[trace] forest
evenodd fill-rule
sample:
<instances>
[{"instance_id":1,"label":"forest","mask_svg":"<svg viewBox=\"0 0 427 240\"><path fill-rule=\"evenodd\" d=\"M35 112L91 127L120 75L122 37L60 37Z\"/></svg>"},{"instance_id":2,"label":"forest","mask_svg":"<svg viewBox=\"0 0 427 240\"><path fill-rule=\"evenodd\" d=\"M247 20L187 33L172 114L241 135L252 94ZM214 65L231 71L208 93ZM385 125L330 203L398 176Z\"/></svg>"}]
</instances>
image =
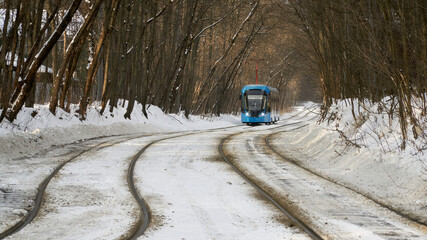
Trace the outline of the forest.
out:
<instances>
[{"instance_id":1,"label":"forest","mask_svg":"<svg viewBox=\"0 0 427 240\"><path fill-rule=\"evenodd\" d=\"M322 90L322 105L323 119L327 114L330 106L338 99L345 99L351 104L355 125L360 125L367 120L371 110L363 109L363 104L354 108L354 99L368 104L377 103L378 107L377 113L387 112L390 124L395 117L399 120L402 142L401 148L404 148L410 131L414 140L421 136L426 139L424 132L427 109L426 105L427 69L427 2L423 0L406 1L396 0L377 1L373 0L363 1L334 1L322 0L313 2L305 1L290 1L294 11L301 23L310 43L317 69L317 78Z\"/></svg>"},{"instance_id":2,"label":"forest","mask_svg":"<svg viewBox=\"0 0 427 240\"><path fill-rule=\"evenodd\" d=\"M153 104L170 113L182 111L186 114L207 114L236 113L239 109L238 93L242 86L255 83L255 75L259 74L260 82L277 88L282 95L281 105L288 106L306 100L322 102L322 116L325 121L330 107L336 100L345 99L352 105L355 100L382 104L390 118L398 118L404 141L410 131L416 138L423 133L421 123L426 115L427 33L427 4L425 0L404 1L400 0L375 1L323 0L316 1L300 0L108 0L1 0L0 5L0 87L0 122L7 118L12 123L23 106L31 107L35 104L48 104L53 115L59 107L70 112L70 104L79 104L78 116L84 121L86 109L94 102L100 103L100 115L110 111L123 99L128 101L126 117L130 118L135 102L145 105ZM361 109L353 108L354 121L359 121Z\"/></svg>"},{"instance_id":3,"label":"forest","mask_svg":"<svg viewBox=\"0 0 427 240\"><path fill-rule=\"evenodd\" d=\"M35 103L48 104L53 115L58 107L68 111L71 104L79 104L79 114L84 120L86 108L95 100L101 103L101 113L116 106L119 99L129 100L126 116L130 117L135 101L143 104L155 104L167 112L184 111L186 115L193 113L201 114L235 112L239 109L238 92L243 85L255 82L255 68L259 61L267 62L271 59L269 66L259 73L265 84L271 84L283 90L294 71L290 71L290 59L284 57L286 50L277 51L271 48L272 55L256 56L257 52L266 50L255 49L256 42L268 35L281 19L269 13L276 3L263 3L259 1L230 0L226 1L178 0L174 1L158 0L145 1L133 0L98 0L94 1L68 0L46 0L24 1L7 0L2 2L1 69L1 121L5 118L12 122L23 106L32 107Z\"/></svg>"}]
</instances>

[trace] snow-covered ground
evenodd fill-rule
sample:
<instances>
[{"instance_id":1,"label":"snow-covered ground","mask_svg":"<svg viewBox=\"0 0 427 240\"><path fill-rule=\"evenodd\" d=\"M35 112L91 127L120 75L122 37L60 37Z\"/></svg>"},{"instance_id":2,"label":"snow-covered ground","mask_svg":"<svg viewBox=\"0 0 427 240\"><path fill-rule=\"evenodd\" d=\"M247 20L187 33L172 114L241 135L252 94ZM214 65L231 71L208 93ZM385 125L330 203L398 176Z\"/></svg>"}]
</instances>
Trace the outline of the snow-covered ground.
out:
<instances>
[{"instance_id":1,"label":"snow-covered ground","mask_svg":"<svg viewBox=\"0 0 427 240\"><path fill-rule=\"evenodd\" d=\"M80 226L59 229L62 233L52 232L50 238L63 234L68 239L95 238L116 238L128 233L123 228L137 219L135 213L136 205L130 204L131 197L126 188L125 172L130 160L122 156L130 156L152 140L180 132L242 125L237 116L206 117L192 116L188 119L179 114L166 115L158 107L150 106L148 120L141 114L141 106L137 104L130 121L123 118L125 108L101 116L95 108L89 108L86 122L82 122L73 114L60 111L54 116L48 111L47 106L39 106L35 109L24 109L13 124L6 122L0 123L0 199L5 197L7 192L19 188L13 200L21 199L20 194L33 194L38 185L62 160L64 154L73 155L91 145L97 145L106 139L100 137L112 136L116 141L121 136L145 134L149 136L124 142L70 162L48 186L45 203L52 208L41 210L35 224L30 224L11 239L24 239L30 237L43 239L43 224L70 225L68 221L52 223L50 219L54 219L62 213L74 213L69 217L71 222L86 216L93 216L106 225L100 225L96 222L79 222ZM305 236L287 227L286 223L281 226L273 211L265 204L253 197L255 193L235 173L228 171L225 163L212 158L220 137L231 134L233 130L220 130L207 138L178 138L150 147L136 167L137 186L151 208L154 221L146 233L149 239L161 239L173 236L179 239L259 239L260 235L272 239L299 239ZM427 150L416 153L410 148L402 152L397 149L384 153L382 146L374 141L361 148L345 145L336 131L326 124L317 124L317 118L312 118L305 127L276 134L272 141L282 153L291 157L309 168L410 215L422 222L427 223ZM0 206L0 232L21 218L31 201L19 203L2 202ZM316 105L305 105L283 115L284 121L296 115L302 116L309 111L316 111ZM172 155L172 149L181 147L182 154ZM174 176L174 181L158 181L165 176ZM104 159L97 157L103 150L108 158ZM221 201L228 202L225 206L216 205ZM196 230L192 230L192 222L197 222ZM154 156L162 156L161 161L155 161ZM95 186L88 191L86 183ZM85 205L80 205L82 198L86 199ZM81 168L91 172L87 176ZM238 213L248 209L244 216ZM215 219L224 219L224 222L215 222ZM80 234L93 231L93 235ZM242 127L238 127L233 131L240 131ZM245 202L235 206L234 202ZM17 206L15 210L6 206ZM101 197L97 192L105 193ZM218 232L219 228L227 232Z\"/></svg>"},{"instance_id":2,"label":"snow-covered ground","mask_svg":"<svg viewBox=\"0 0 427 240\"><path fill-rule=\"evenodd\" d=\"M92 107L88 109L87 118L84 122L80 121L73 108L70 114L58 108L56 115L51 114L46 105L38 105L34 108L24 108L18 115L16 120L11 124L6 120L0 124L0 159L11 159L32 156L45 150L53 146L73 143L84 140L107 136L113 136L126 134L147 133L157 133L196 130L232 126L240 123L239 117L229 115L224 115L220 117L212 117L190 116L188 120L181 114L164 114L157 106L152 106L148 107L148 120L142 113L142 106L138 103L131 115L131 120L123 118L126 111L123 107L115 108L112 113L107 112L103 115L99 115L99 107Z\"/></svg>"},{"instance_id":3,"label":"snow-covered ground","mask_svg":"<svg viewBox=\"0 0 427 240\"><path fill-rule=\"evenodd\" d=\"M389 121L384 114L372 114L378 106L371 106L372 110L368 120L360 128L355 142L360 144L360 148L346 144L335 129L341 126L341 130L345 131L343 127L353 124L353 119L350 109L344 105L335 108L344 108L345 112L334 110L337 117L334 122L329 125L325 122L320 124L314 119L307 127L290 132L284 132L274 136L280 141L275 141L280 152L292 158L307 167L355 190L416 219L427 225L427 149L420 150L416 147L425 144L425 139L412 140L405 150L400 150L399 127L397 121L393 122L391 126L382 121ZM307 109L303 105L300 110ZM381 140L376 136L381 135ZM423 130L427 135L427 129ZM352 131L347 128L347 132Z\"/></svg>"},{"instance_id":4,"label":"snow-covered ground","mask_svg":"<svg viewBox=\"0 0 427 240\"><path fill-rule=\"evenodd\" d=\"M255 196L257 192L218 157L217 146L223 136L230 134L228 129L166 140L148 149L141 157L142 161L138 162L135 171L135 177L140 180L138 186L142 195L147 197L146 201L150 207L153 218L154 226L147 231L142 239L281 239L308 239L306 235L301 233L301 230L289 227L290 223L281 216L272 205L266 204Z\"/></svg>"},{"instance_id":5,"label":"snow-covered ground","mask_svg":"<svg viewBox=\"0 0 427 240\"><path fill-rule=\"evenodd\" d=\"M53 239L61 235L61 239L116 239L128 236L138 219L138 208L127 187L126 174L132 156L151 141L169 136L178 136L191 130L193 135L163 141L150 147L137 163L135 171L136 186L150 207L152 223L143 238L156 239L169 239L179 236L179 239L258 239L264 236L270 239L306 239L305 234L294 228L276 212L273 207L253 196L257 193L237 175L228 169L227 165L216 156L218 144L221 138L244 127L236 116L228 116L203 118L194 116L187 120L180 115L165 115L157 108L153 106L149 108L149 118L133 116L131 121L116 117L124 113L124 109L120 109L115 113L115 118L105 120L92 109L87 122L81 123L75 116L64 113L57 114L63 119L56 118L48 112L45 105L38 108L39 119L33 119L29 116L33 109L26 109L18 118L17 127L5 122L3 132L14 131L3 135L2 139L10 145L2 151L0 170L1 174L0 193L7 198L11 196L11 192L18 193L5 203L0 212L0 231L4 231L24 215L32 203L31 199L21 195L34 195L38 184L58 165L67 158L78 155L73 161L67 163L51 181L47 187L42 208L32 223L13 235L10 239ZM39 152L21 148L17 140L30 138L34 149L38 151L37 142L44 142ZM119 142L129 134L133 136L140 134L146 135L137 138ZM192 130L213 129L220 127L224 129L200 133ZM95 149L79 155L87 146L99 146ZM118 135L107 139L96 137L108 135ZM115 141L119 144L109 146L111 141ZM236 126L234 130L223 127ZM102 144L104 140L109 140L108 144ZM14 204L9 201L19 200Z\"/></svg>"}]
</instances>

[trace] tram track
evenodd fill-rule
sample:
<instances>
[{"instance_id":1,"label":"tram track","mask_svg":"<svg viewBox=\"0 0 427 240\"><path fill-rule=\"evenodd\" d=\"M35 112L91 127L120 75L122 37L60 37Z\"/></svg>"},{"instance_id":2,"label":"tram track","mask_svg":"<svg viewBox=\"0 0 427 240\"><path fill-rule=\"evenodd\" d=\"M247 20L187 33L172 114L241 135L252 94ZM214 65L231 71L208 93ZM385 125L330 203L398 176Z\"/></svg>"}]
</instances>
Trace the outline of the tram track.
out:
<instances>
[{"instance_id":1,"label":"tram track","mask_svg":"<svg viewBox=\"0 0 427 240\"><path fill-rule=\"evenodd\" d=\"M89 148L82 150L78 153L60 163L41 183L37 188L37 192L34 198L34 203L32 207L23 218L11 227L0 233L0 239L3 239L12 235L24 228L27 225L32 222L37 215L42 205L46 189L50 182L64 166L87 153L93 151L99 151L104 148L110 147L124 142L143 137L147 137L161 134L144 134L130 137L118 135L113 137L120 137L125 139L109 140L103 141ZM161 141L195 134L199 133L208 132L231 128L241 127L243 126L230 126L232 127L219 128L207 130L192 131L192 132L155 140L146 145L133 156L128 169L127 178L129 188L140 209L140 217L138 221L138 226L130 235L129 239L135 239L139 236L142 235L149 225L150 221L150 217L149 208L142 197L139 194L135 186L133 178L133 172L137 161L142 154L151 146ZM109 137L99 137L89 140L97 140ZM298 114L289 118L289 119L294 118L300 114ZM294 123L288 124L293 126ZM246 127L243 129L250 128L251 127ZM176 133L168 133L172 135ZM283 127L282 125L277 127ZM57 148L61 146L56 146ZM303 118L305 115L300 118Z\"/></svg>"},{"instance_id":2,"label":"tram track","mask_svg":"<svg viewBox=\"0 0 427 240\"><path fill-rule=\"evenodd\" d=\"M29 214L22 220L4 232L0 233L0 240L15 233L23 228L34 219L42 205L44 192L50 182L66 164L78 158L91 151L99 151L104 148L116 145L133 139L152 136L156 136L157 139L145 140L143 145L138 146L129 158L127 158L125 167L127 184L130 192L139 206L138 221L134 222L131 228L124 235L126 239L135 239L142 235L150 225L151 220L150 209L147 203L141 195L135 185L134 173L136 164L146 150L160 142L176 138L222 130L232 128L238 128L235 133L225 136L226 133L222 134L216 141L220 140L217 149L223 160L248 183L254 188L267 200L286 216L297 226L305 232L313 239L322 239L322 236L329 236L317 227L308 226L314 222L307 221L307 219L298 215L298 210L289 210L292 206L288 205L287 200L283 200L280 194L261 180L249 172L245 171L233 158L234 154L224 149L224 146L234 138L243 133L275 130L276 132L269 134L259 134L251 143L259 150L266 151L277 158L290 163L296 167L301 169L336 185L344 188L364 197L389 210L413 222L419 223L398 213L365 195L334 181L300 164L297 160L288 158L275 149L272 143L272 140L276 134L305 127L304 119L311 113L304 114L299 113L281 121L292 121L289 123L269 126L261 129L255 127L235 126L224 128L186 132L180 132L168 133L168 136L160 136L163 134L140 135L131 137L125 136L121 139L113 139L113 141L104 141L80 152L58 166L48 177L44 179L38 190L36 199L40 197L37 208L33 208ZM290 127L285 130L277 130L285 127Z\"/></svg>"},{"instance_id":3,"label":"tram track","mask_svg":"<svg viewBox=\"0 0 427 240\"><path fill-rule=\"evenodd\" d=\"M137 190L134 180L134 171L136 163L140 157L147 149L153 145L162 141L168 140L180 137L188 136L197 133L189 133L180 135L168 137L155 140L144 146L138 153L133 156L130 164L128 169L127 178L128 184L131 192L139 207L140 211L139 218L136 229L133 231L127 239L132 240L136 239L140 236L145 232L149 225L151 220L151 216L148 204L146 202Z\"/></svg>"},{"instance_id":4,"label":"tram track","mask_svg":"<svg viewBox=\"0 0 427 240\"><path fill-rule=\"evenodd\" d=\"M135 185L134 178L134 172L136 163L144 152L150 147L162 141L174 139L176 138L188 136L196 134L204 133L221 130L232 128L241 127L243 126L233 126L231 127L220 128L205 130L197 131L174 136L167 137L155 140L149 143L142 148L138 153L133 156L130 164L128 169L127 178L128 183L131 192L134 198L137 202L140 210L139 220L138 220L136 229L133 231L127 239L132 240L136 239L140 236L143 235L149 226L151 220L151 216L148 204L146 202L143 198L139 193Z\"/></svg>"},{"instance_id":5,"label":"tram track","mask_svg":"<svg viewBox=\"0 0 427 240\"><path fill-rule=\"evenodd\" d=\"M36 195L33 200L34 203L32 207L24 217L15 224L4 231L0 233L0 239L6 238L16 233L32 222L40 210L41 209L46 189L50 182L64 166L91 151L99 151L105 148L114 146L127 141L140 138L158 135L162 135L165 133L158 133L154 134L145 134L128 137L120 135L114 137L121 137L121 139L109 140L103 141L89 148L80 151L80 152L65 160L61 161L47 177L43 179L37 189ZM145 231L149 224L149 209L144 200L137 192L133 178L133 172L136 162L143 152L152 145L161 141L199 133L238 127L243 127L241 126L232 126L229 127L205 130L197 130L178 135L155 140L146 145L133 156L128 169L127 178L130 192L136 201L140 209L140 218L138 221L138 226L134 231L130 233L130 237L127 239L135 239ZM90 140L98 140L104 138L111 138L109 137L98 137ZM179 134L176 132L171 132L170 134ZM67 152L64 156L69 154ZM58 149L58 146L54 147Z\"/></svg>"},{"instance_id":6,"label":"tram track","mask_svg":"<svg viewBox=\"0 0 427 240\"><path fill-rule=\"evenodd\" d=\"M224 161L232 167L234 171L238 173L242 178L254 188L266 199L273 204L276 208L290 219L295 225L299 227L313 239L318 240L324 239L305 223L296 216L289 211L277 200L270 194L248 176L235 165L226 155L223 150L223 146L226 141L231 138L241 133L237 133L228 136L222 139L219 145L218 150L220 154Z\"/></svg>"},{"instance_id":7,"label":"tram track","mask_svg":"<svg viewBox=\"0 0 427 240\"><path fill-rule=\"evenodd\" d=\"M128 169L127 179L130 190L133 196L137 202L140 210L140 214L136 229L131 233L128 239L133 240L144 234L144 233L149 226L151 220L151 216L150 212L149 207L145 200L141 197L136 188L134 180L134 171L136 163L140 157L147 149L153 145L162 141L168 140L176 138L188 136L199 133L216 131L231 128L242 127L240 126L231 126L233 127L220 128L193 132L175 136L168 137L156 140L151 142L144 147L136 154L132 158L132 160ZM292 118L296 117L299 113L297 115L290 117ZM301 117L301 118L305 117L307 114ZM277 127L283 127L282 125ZM247 129L248 127L243 128ZM292 123L291 125L296 123ZM223 143L221 140L221 144Z\"/></svg>"},{"instance_id":8,"label":"tram track","mask_svg":"<svg viewBox=\"0 0 427 240\"><path fill-rule=\"evenodd\" d=\"M238 132L222 138L218 146L218 151L225 162L231 166L233 170L237 173L248 183L262 195L266 200L272 204L289 219L297 226L305 232L310 237L315 240L319 240L323 239L318 233L307 224L303 221L297 216L287 209L288 208L279 202L281 201L278 200L266 190L254 181L250 177L237 167L230 158L224 151L224 144L230 139L245 132ZM285 124L268 129L268 130L286 127L302 123L303 122L292 122L294 123ZM306 117L311 112L307 112L306 114L294 120L300 120ZM292 119L298 116L301 113L299 113L287 119L283 119L282 121ZM307 124L302 125L293 129L298 129L307 126ZM260 131L256 129L250 132L255 132Z\"/></svg>"},{"instance_id":9,"label":"tram track","mask_svg":"<svg viewBox=\"0 0 427 240\"><path fill-rule=\"evenodd\" d=\"M94 150L100 150L104 148L137 138L138 138L150 135L139 135L137 136L129 137L123 140L117 140L111 143L109 140L101 142L91 147L81 151L77 154L66 160L62 161L62 163L57 166L41 183L37 189L37 192L34 198L34 204L33 206L27 215L11 227L0 233L0 239L3 239L12 235L24 228L27 225L32 222L37 215L41 207L43 200L43 196L45 195L45 191L47 187L50 182L65 165L69 163L87 153ZM100 139L99 137L95 139Z\"/></svg>"},{"instance_id":10,"label":"tram track","mask_svg":"<svg viewBox=\"0 0 427 240\"><path fill-rule=\"evenodd\" d=\"M283 155L273 147L270 141L273 136L282 132L291 131L287 129L268 134L260 135L260 137L256 137L250 142L245 138L248 147L252 146L252 149L246 149L248 152L257 151L259 154L275 156L274 158L291 163L291 164L300 169L299 171L304 171L316 177L319 177L324 180L355 195L358 195L357 199L362 198L372 202L380 207L390 210L390 214L394 213L415 224L420 224L420 226L412 228L416 232L412 232L411 228L407 229L399 227L399 223L395 224L392 220L388 220L387 217L372 215L372 207L366 208L355 208L350 202L347 210L344 205L342 210L331 210L331 214L339 214L331 216L347 219L347 213L349 218L354 216L355 220L348 220L353 224L357 224L361 221L366 221L365 224L373 223L373 232L388 239L397 239L393 236L405 238L412 237L415 239L419 239L421 235L416 229L424 228L425 224L414 219L409 216L405 216L398 211L395 211L387 206L371 198L365 194L361 193L343 185L308 168L300 165L296 160L290 159ZM308 199L300 200L294 198L288 199L288 194L283 195L276 187L270 186L270 184L258 176L253 175L257 173L248 171L242 164L246 164L243 159L239 164L238 156L235 160L234 154L229 150L224 151L224 147L229 141L231 145L239 138L238 135L244 133L242 132L238 133L232 134L222 139L219 147L219 151L224 160L240 175L262 194L267 199L281 211L288 206L288 203L311 200ZM304 228L296 220L295 224L305 230L305 226L306 226L317 235L314 236L308 233L313 239L319 239L319 234L327 238L334 236L336 237L341 235L335 235L327 230L326 233L320 225L323 225L315 222L318 217L313 218L308 216L312 212L294 204L291 206L293 215L305 212L302 216L300 222L306 221ZM278 174L278 181L282 183L289 184L289 186L295 186L298 182L316 185L316 181L310 177L308 178L295 176L294 178L289 176L290 177L281 176L280 171L274 172L273 164L265 165L259 160L253 160L254 164L259 164L259 170L267 172L264 174ZM286 172L288 167L277 162L278 170L283 168ZM305 127L306 125L299 122L302 125L292 129L293 130ZM236 151L235 147L230 146L229 149L233 149L232 151ZM341 194L335 195L332 192L332 199ZM308 223L314 227L309 227L306 223ZM296 124L295 123L287 124L287 126ZM280 126L273 129L277 129L284 126ZM248 153L248 157L253 155ZM310 192L307 196L311 196ZM287 199L281 201L282 198ZM263 143L266 145L263 147ZM256 141L255 139L260 139ZM248 158L240 158L244 159Z\"/></svg>"},{"instance_id":11,"label":"tram track","mask_svg":"<svg viewBox=\"0 0 427 240\"><path fill-rule=\"evenodd\" d=\"M236 203L240 207L239 201L227 201L226 203L216 204L217 199L237 199L233 194L227 194L228 197L215 196L209 197L209 203L196 201L208 198L201 196L207 192L224 193L225 189L235 188L241 185L245 191L243 195L247 197L253 197L252 187L233 171L229 171L229 165L220 159L218 152L218 144L222 138L230 134L225 131L216 131L209 134L205 132L195 135L191 134L162 139L148 145L141 150L141 154L135 155L134 160L141 159L135 167L137 182L141 194L146 196L151 209L150 218L146 220L149 224L146 237L163 235L153 230L164 229L170 227L174 229L182 229L172 233L183 234L174 236L184 237L187 230L172 220L171 216L178 217L185 211L189 217L178 218L183 222L188 222L190 218L194 224L198 226L191 236L198 236L200 230L206 230L205 236L227 236L227 233L221 231L226 231L227 227L216 228L227 223L230 217L235 218L236 225L243 225L239 219L253 211L245 209L245 213L234 212ZM268 226L280 225L280 229L294 229L288 230L302 236L307 237L298 227L286 220L285 226L282 221L273 223ZM208 179L212 180L209 174L219 175L215 186L206 191L199 185L208 186ZM209 166L218 165L222 170L220 174L215 173L217 168L206 171L205 167L201 167L200 162L206 162ZM169 177L174 177L185 180L177 180L166 187L162 187L163 183L159 183L164 179L170 181ZM261 214L249 215L257 221L263 219L270 221L272 214L268 213L268 220ZM204 176L197 179L201 182L193 183L192 178L192 173ZM270 204L261 203L260 209L271 209ZM212 209L222 210L213 215L209 215ZM188 157L194 152L199 152L198 157ZM199 226L200 222L207 224L206 228ZM201 145L197 148L193 148L195 142ZM217 215L226 217L223 219L216 219ZM134 239L140 234L136 234L129 239ZM222 174L233 176L224 178ZM255 199L256 204L260 204L259 200ZM206 148L211 148L207 154ZM276 218L276 211L274 210L274 218ZM198 185L193 188L192 184ZM249 131L250 127L244 130ZM193 169L194 165L199 166ZM204 161L194 160L199 159Z\"/></svg>"},{"instance_id":12,"label":"tram track","mask_svg":"<svg viewBox=\"0 0 427 240\"><path fill-rule=\"evenodd\" d=\"M58 173L65 165L71 162L89 152L94 151L99 151L105 148L114 146L124 142L139 138L152 136L161 134L144 134L130 137L125 137L125 139L114 140L114 141L109 140L101 142L91 147L81 151L77 154L59 164L41 183L37 189L37 192L34 198L34 204L33 206L27 215L11 227L0 233L0 239L3 239L12 235L24 228L26 225L30 224L37 215L42 205L44 195L47 187L50 182ZM147 148L153 144L162 140L168 139L169 138L164 138L152 142L140 151L138 157ZM138 196L134 187L133 180L128 183L132 184L131 192L134 197ZM135 198L141 208L143 204L143 199ZM89 140L98 140L104 137L99 137ZM146 215L147 211L142 214ZM131 235L134 236L135 232ZM131 161L135 163L135 160ZM129 175L127 180L129 181ZM124 137L120 135L119 137Z\"/></svg>"},{"instance_id":13,"label":"tram track","mask_svg":"<svg viewBox=\"0 0 427 240\"><path fill-rule=\"evenodd\" d=\"M296 160L283 155L279 151L274 148L270 142L270 139L275 135L285 132L286 131L279 131L274 133L266 135L264 138L264 141L267 147L276 155L283 160L292 164L295 166L300 168L320 178L346 189L364 197L384 208L385 208L406 219L410 221L427 227L425 223L400 211L392 206L386 204L382 202L378 199L373 198L369 195L353 188L347 186L329 177L317 172L312 169L302 165Z\"/></svg>"}]
</instances>

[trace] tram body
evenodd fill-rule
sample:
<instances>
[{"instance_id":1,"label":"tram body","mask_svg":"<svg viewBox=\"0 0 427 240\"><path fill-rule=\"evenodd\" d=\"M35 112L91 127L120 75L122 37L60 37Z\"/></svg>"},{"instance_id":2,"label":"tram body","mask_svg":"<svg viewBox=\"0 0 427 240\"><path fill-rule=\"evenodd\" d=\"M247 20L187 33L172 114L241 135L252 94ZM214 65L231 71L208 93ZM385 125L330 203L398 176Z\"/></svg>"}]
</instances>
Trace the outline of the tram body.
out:
<instances>
[{"instance_id":1,"label":"tram body","mask_svg":"<svg viewBox=\"0 0 427 240\"><path fill-rule=\"evenodd\" d=\"M279 121L280 108L279 107L279 91L275 88L264 85L247 85L242 88L240 95L241 103L241 119L242 123L247 123L249 126L250 124L263 123L270 124Z\"/></svg>"}]
</instances>

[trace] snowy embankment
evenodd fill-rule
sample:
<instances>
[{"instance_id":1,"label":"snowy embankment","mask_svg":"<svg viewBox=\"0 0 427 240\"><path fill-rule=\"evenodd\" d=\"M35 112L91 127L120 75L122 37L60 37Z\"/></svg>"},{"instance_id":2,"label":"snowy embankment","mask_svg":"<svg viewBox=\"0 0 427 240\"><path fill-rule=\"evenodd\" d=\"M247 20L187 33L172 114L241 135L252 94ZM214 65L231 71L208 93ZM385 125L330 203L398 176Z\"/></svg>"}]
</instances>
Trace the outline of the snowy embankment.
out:
<instances>
[{"instance_id":1,"label":"snowy embankment","mask_svg":"<svg viewBox=\"0 0 427 240\"><path fill-rule=\"evenodd\" d=\"M12 159L25 156L28 157L44 151L52 146L68 144L76 142L99 137L129 134L152 133L170 132L205 129L223 127L234 125L240 121L237 117L229 115L224 115L220 117L209 117L191 116L187 119L183 114L164 114L161 109L155 106L149 106L147 110L148 115L148 119L142 114L142 105L136 104L130 120L123 117L126 111L126 106L115 108L112 113L106 111L103 116L99 114L99 107L89 107L87 113L87 118L84 122L80 121L74 109L69 113L58 108L56 115L51 114L46 105L36 105L35 108L24 108L18 115L17 119L12 123L5 120L0 124L0 159L5 158Z\"/></svg>"},{"instance_id":2,"label":"snowy embankment","mask_svg":"<svg viewBox=\"0 0 427 240\"><path fill-rule=\"evenodd\" d=\"M399 124L396 119L389 122L388 115L384 112L378 112L378 105L369 106L369 110L362 113L364 120L356 128L351 111L351 107L342 102L332 107L331 113L334 117L330 123L317 123L318 118L312 120L307 127L295 131L278 134L275 142L282 153L290 157L316 172L374 199L427 225L427 149L425 149L426 139L421 138L409 140L405 150L401 150L401 141ZM305 106L295 109L304 112ZM427 135L427 128L423 125L423 131ZM339 133L345 133L346 137ZM427 124L426 120L422 124Z\"/></svg>"}]
</instances>

